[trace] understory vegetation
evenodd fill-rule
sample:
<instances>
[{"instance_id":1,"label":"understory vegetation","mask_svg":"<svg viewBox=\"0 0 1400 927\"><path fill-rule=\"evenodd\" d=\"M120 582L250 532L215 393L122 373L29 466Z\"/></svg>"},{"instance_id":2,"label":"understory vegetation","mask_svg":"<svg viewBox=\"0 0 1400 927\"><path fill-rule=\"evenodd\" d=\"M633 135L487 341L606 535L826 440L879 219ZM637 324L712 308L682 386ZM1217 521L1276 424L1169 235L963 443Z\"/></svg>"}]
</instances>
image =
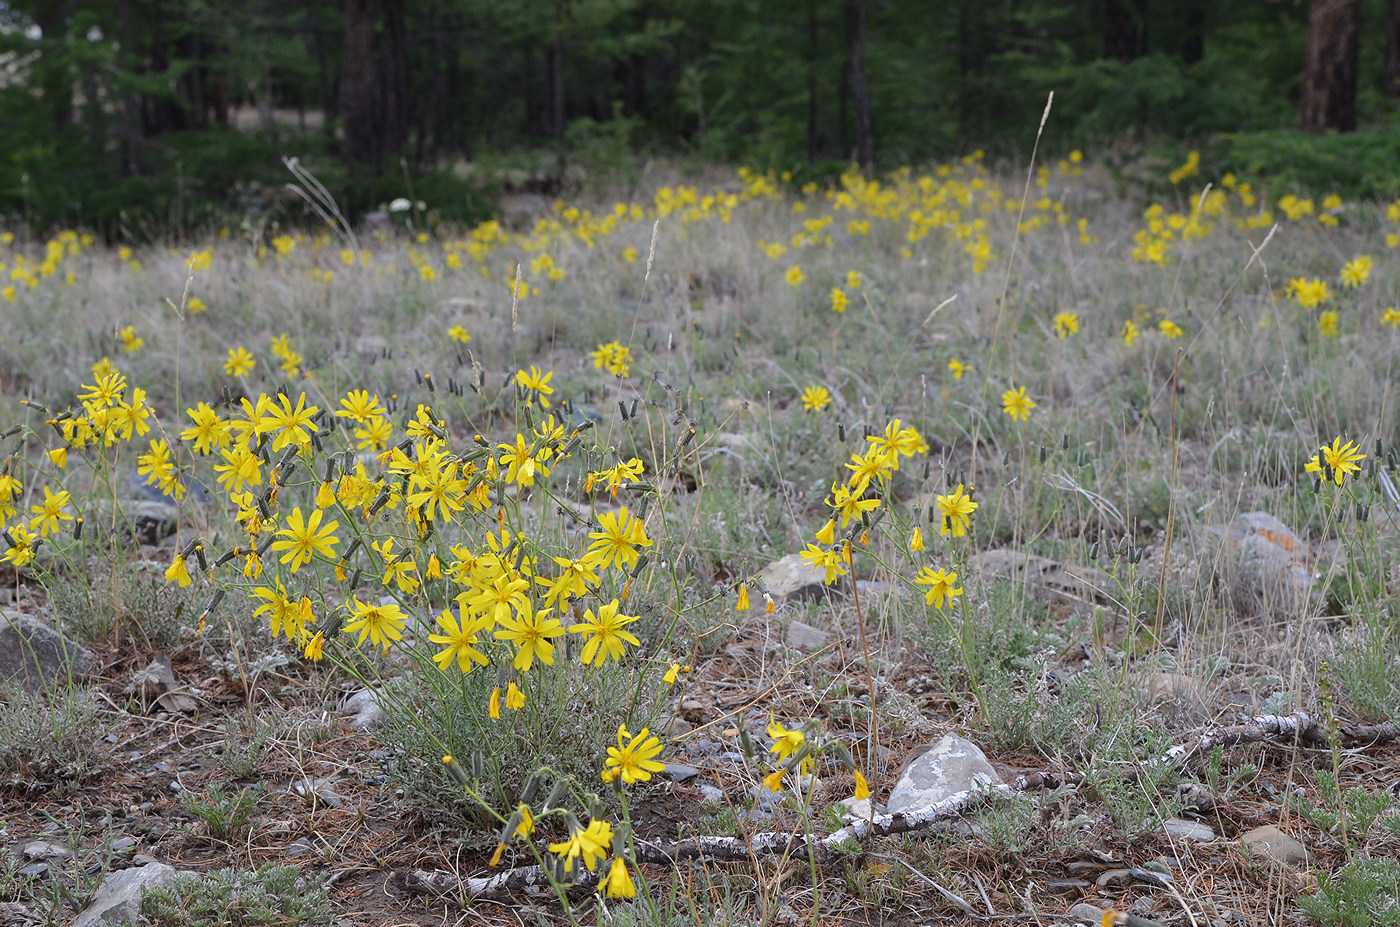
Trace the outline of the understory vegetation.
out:
<instances>
[{"instance_id":1,"label":"understory vegetation","mask_svg":"<svg viewBox=\"0 0 1400 927\"><path fill-rule=\"evenodd\" d=\"M811 180L745 168L549 205L526 219L448 226L428 203L396 202L386 225L354 229L304 170L295 177L325 222L311 231L230 226L200 240L108 249L77 228L43 241L0 235L1 615L36 615L97 653L95 674L44 692L0 694L0 809L16 841L76 816L104 841L143 816L164 815L142 850L220 873L148 896L144 914L159 924L236 907L243 922L321 923L372 904L424 919L498 890L539 917L577 923L911 922L938 915L1062 919L1076 901L1164 922L1393 923L1396 902L1395 724L1400 723L1395 484L1400 204L1263 186L1194 152L1161 173L1151 202L1120 198L1108 168L1075 152L1015 175L988 170L979 153L925 170ZM966 800L956 826L847 835L850 799L876 817L916 749L954 731L978 744L1009 786ZM55 922L77 907L58 870L26 877L7 863L0 898L34 905ZM1253 856L1239 835L1270 823L1307 847L1303 864ZM353 732L333 712L354 692L369 692L383 723ZM1183 815L1211 828L1209 841L1178 837ZM448 889L418 890L424 870L450 875ZM699 851L668 862L671 842L698 838ZM1239 732L1261 715L1277 736Z\"/></svg>"}]
</instances>

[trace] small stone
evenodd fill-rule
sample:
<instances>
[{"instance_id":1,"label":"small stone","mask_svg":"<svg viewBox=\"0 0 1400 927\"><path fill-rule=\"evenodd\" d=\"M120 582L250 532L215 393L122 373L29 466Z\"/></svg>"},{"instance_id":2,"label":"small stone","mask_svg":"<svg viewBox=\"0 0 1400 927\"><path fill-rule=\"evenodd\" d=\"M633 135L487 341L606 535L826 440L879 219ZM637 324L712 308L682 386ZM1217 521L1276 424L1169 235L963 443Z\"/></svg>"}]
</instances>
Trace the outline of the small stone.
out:
<instances>
[{"instance_id":1,"label":"small stone","mask_svg":"<svg viewBox=\"0 0 1400 927\"><path fill-rule=\"evenodd\" d=\"M7 927L35 927L45 922L43 918L24 905L16 902L2 902L0 906L0 925Z\"/></svg>"},{"instance_id":2,"label":"small stone","mask_svg":"<svg viewBox=\"0 0 1400 927\"><path fill-rule=\"evenodd\" d=\"M1096 880L1096 885L1100 887L1122 886L1130 884L1133 880L1133 876L1130 870L1126 869L1112 869L1102 873Z\"/></svg>"},{"instance_id":3,"label":"small stone","mask_svg":"<svg viewBox=\"0 0 1400 927\"><path fill-rule=\"evenodd\" d=\"M312 850L311 845L304 839L299 839L287 846L284 852L290 857L304 855Z\"/></svg>"},{"instance_id":4,"label":"small stone","mask_svg":"<svg viewBox=\"0 0 1400 927\"><path fill-rule=\"evenodd\" d=\"M0 683L15 681L32 693L50 684L64 684L73 676L85 676L93 669L94 660L89 650L64 636L36 617L24 613L0 612Z\"/></svg>"},{"instance_id":5,"label":"small stone","mask_svg":"<svg viewBox=\"0 0 1400 927\"><path fill-rule=\"evenodd\" d=\"M88 906L73 923L72 927L99 927L103 925L137 921L140 915L140 902L146 891L152 888L165 888L173 884L178 874L174 868L160 863L153 863L142 867L123 870L110 874L101 884L93 895Z\"/></svg>"},{"instance_id":6,"label":"small stone","mask_svg":"<svg viewBox=\"0 0 1400 927\"><path fill-rule=\"evenodd\" d=\"M718 787L705 783L701 783L698 787L703 801L717 803L723 801L724 797L724 792Z\"/></svg>"},{"instance_id":7,"label":"small stone","mask_svg":"<svg viewBox=\"0 0 1400 927\"><path fill-rule=\"evenodd\" d=\"M43 875L49 871L49 864L46 862L35 862L20 868L17 873L21 877L37 877Z\"/></svg>"},{"instance_id":8,"label":"small stone","mask_svg":"<svg viewBox=\"0 0 1400 927\"><path fill-rule=\"evenodd\" d=\"M1102 923L1105 912L1102 908L1086 903L1080 902L1071 907L1068 913L1069 917L1079 923L1093 925L1097 927Z\"/></svg>"},{"instance_id":9,"label":"small stone","mask_svg":"<svg viewBox=\"0 0 1400 927\"><path fill-rule=\"evenodd\" d=\"M1256 855L1289 865L1298 865L1308 862L1308 851L1300 842L1282 831L1274 824L1257 827L1239 836L1239 841Z\"/></svg>"},{"instance_id":10,"label":"small stone","mask_svg":"<svg viewBox=\"0 0 1400 927\"><path fill-rule=\"evenodd\" d=\"M825 570L813 567L798 554L794 553L786 556L765 566L758 574L758 578L777 604L798 600L823 598L839 590L840 586L826 586L825 581Z\"/></svg>"},{"instance_id":11,"label":"small stone","mask_svg":"<svg viewBox=\"0 0 1400 927\"><path fill-rule=\"evenodd\" d=\"M1052 560L1017 550L998 548L976 554L970 559L969 572L975 575L1000 578L1023 586L1030 596L1040 599L1080 607L1091 605L1100 600L1111 600L1115 592L1112 579L1094 566L1063 565Z\"/></svg>"},{"instance_id":12,"label":"small stone","mask_svg":"<svg viewBox=\"0 0 1400 927\"><path fill-rule=\"evenodd\" d=\"M693 725L683 718L677 717L672 719L666 727L666 732L669 737L674 738L683 736L693 730Z\"/></svg>"},{"instance_id":13,"label":"small stone","mask_svg":"<svg viewBox=\"0 0 1400 927\"><path fill-rule=\"evenodd\" d=\"M793 621L786 636L785 643L794 650L805 651L818 650L826 646L830 637L828 633L799 621Z\"/></svg>"},{"instance_id":14,"label":"small stone","mask_svg":"<svg viewBox=\"0 0 1400 927\"><path fill-rule=\"evenodd\" d=\"M158 864L159 860L152 856L147 854L135 854L132 858L131 862L134 867L140 867Z\"/></svg>"},{"instance_id":15,"label":"small stone","mask_svg":"<svg viewBox=\"0 0 1400 927\"><path fill-rule=\"evenodd\" d=\"M1314 556L1308 545L1277 518L1264 512L1249 512L1238 515L1227 527L1213 529L1226 556L1216 556L1210 545L1204 547L1213 567L1219 567L1225 587L1230 590L1236 607L1245 612L1288 612L1303 606L1318 593L1314 583Z\"/></svg>"},{"instance_id":16,"label":"small stone","mask_svg":"<svg viewBox=\"0 0 1400 927\"><path fill-rule=\"evenodd\" d=\"M363 689L347 698L340 709L341 713L355 715L347 723L354 730L365 731L385 721L388 717L380 704L379 694L372 689Z\"/></svg>"},{"instance_id":17,"label":"small stone","mask_svg":"<svg viewBox=\"0 0 1400 927\"><path fill-rule=\"evenodd\" d=\"M1047 883L1048 890L1053 891L1059 891L1071 889L1080 889L1090 887L1091 883L1081 879L1072 879L1070 880L1058 880Z\"/></svg>"},{"instance_id":18,"label":"small stone","mask_svg":"<svg viewBox=\"0 0 1400 927\"><path fill-rule=\"evenodd\" d=\"M1166 887L1172 880L1170 874L1165 874L1144 868L1138 867L1128 869L1133 878L1141 882L1158 887Z\"/></svg>"},{"instance_id":19,"label":"small stone","mask_svg":"<svg viewBox=\"0 0 1400 927\"><path fill-rule=\"evenodd\" d=\"M120 852L131 848L137 845L137 841L130 837L124 836L113 840L111 847L115 851Z\"/></svg>"},{"instance_id":20,"label":"small stone","mask_svg":"<svg viewBox=\"0 0 1400 927\"><path fill-rule=\"evenodd\" d=\"M669 776L675 782L684 782L689 780L698 776L700 772L698 768L686 764L674 763L666 763L662 774Z\"/></svg>"},{"instance_id":21,"label":"small stone","mask_svg":"<svg viewBox=\"0 0 1400 927\"><path fill-rule=\"evenodd\" d=\"M1200 842L1209 842L1216 839L1216 835L1213 829L1206 825L1173 817L1163 822L1161 829L1167 836L1177 839L1190 840Z\"/></svg>"},{"instance_id":22,"label":"small stone","mask_svg":"<svg viewBox=\"0 0 1400 927\"><path fill-rule=\"evenodd\" d=\"M927 808L959 793L1003 781L977 745L956 735L949 734L913 758L900 775L888 799L889 813L895 814Z\"/></svg>"},{"instance_id":23,"label":"small stone","mask_svg":"<svg viewBox=\"0 0 1400 927\"><path fill-rule=\"evenodd\" d=\"M873 816L873 808L870 798L856 799L852 797L844 799L835 803L839 811L842 820L847 823L863 820L871 820Z\"/></svg>"},{"instance_id":24,"label":"small stone","mask_svg":"<svg viewBox=\"0 0 1400 927\"><path fill-rule=\"evenodd\" d=\"M49 841L31 841L22 848L22 854L25 859L34 860L51 860L72 858L73 854L71 849L61 844Z\"/></svg>"}]
</instances>

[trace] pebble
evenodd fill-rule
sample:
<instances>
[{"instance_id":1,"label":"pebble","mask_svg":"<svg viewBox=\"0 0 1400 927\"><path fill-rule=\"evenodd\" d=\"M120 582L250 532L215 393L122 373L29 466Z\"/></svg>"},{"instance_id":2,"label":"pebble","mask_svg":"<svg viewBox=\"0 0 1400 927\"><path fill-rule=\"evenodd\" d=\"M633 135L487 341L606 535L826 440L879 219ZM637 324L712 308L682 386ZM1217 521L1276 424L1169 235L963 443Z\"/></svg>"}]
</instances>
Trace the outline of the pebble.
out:
<instances>
[{"instance_id":1,"label":"pebble","mask_svg":"<svg viewBox=\"0 0 1400 927\"><path fill-rule=\"evenodd\" d=\"M73 857L72 850L61 844L48 841L33 841L23 846L22 853L25 859L36 860L64 859Z\"/></svg>"},{"instance_id":2,"label":"pebble","mask_svg":"<svg viewBox=\"0 0 1400 927\"><path fill-rule=\"evenodd\" d=\"M706 783L703 783L698 786L703 801L720 803L724 798L724 793L720 788Z\"/></svg>"},{"instance_id":3,"label":"pebble","mask_svg":"<svg viewBox=\"0 0 1400 927\"><path fill-rule=\"evenodd\" d=\"M131 837L123 836L112 841L112 849L119 852L133 847L137 845L137 841Z\"/></svg>"},{"instance_id":4,"label":"pebble","mask_svg":"<svg viewBox=\"0 0 1400 927\"><path fill-rule=\"evenodd\" d=\"M1139 867L1133 867L1128 870L1132 877L1144 883L1158 887L1165 887L1173 880L1170 875Z\"/></svg>"},{"instance_id":5,"label":"pebble","mask_svg":"<svg viewBox=\"0 0 1400 927\"><path fill-rule=\"evenodd\" d=\"M1283 832L1276 825L1263 825L1240 835L1240 842L1255 854L1288 865L1298 865L1308 861L1308 851L1300 842Z\"/></svg>"},{"instance_id":6,"label":"pebble","mask_svg":"<svg viewBox=\"0 0 1400 927\"><path fill-rule=\"evenodd\" d=\"M45 862L35 862L20 868L17 873L21 877L37 877L43 875L49 871L49 864Z\"/></svg>"},{"instance_id":7,"label":"pebble","mask_svg":"<svg viewBox=\"0 0 1400 927\"><path fill-rule=\"evenodd\" d=\"M1196 822L1174 817L1163 822L1161 829L1167 836L1178 839L1202 842L1209 842L1216 839L1216 835L1213 829L1206 825Z\"/></svg>"},{"instance_id":8,"label":"pebble","mask_svg":"<svg viewBox=\"0 0 1400 927\"><path fill-rule=\"evenodd\" d=\"M1068 913L1071 918L1080 923L1093 925L1097 926L1101 924L1105 913L1104 909L1088 903L1078 903L1071 907Z\"/></svg>"},{"instance_id":9,"label":"pebble","mask_svg":"<svg viewBox=\"0 0 1400 927\"><path fill-rule=\"evenodd\" d=\"M1096 880L1097 886L1101 887L1120 886L1130 884L1133 880L1133 873L1128 869L1112 869L1102 873Z\"/></svg>"},{"instance_id":10,"label":"pebble","mask_svg":"<svg viewBox=\"0 0 1400 927\"><path fill-rule=\"evenodd\" d=\"M684 782L689 780L698 776L700 772L698 768L686 764L674 763L665 763L664 774L670 777L675 782Z\"/></svg>"}]
</instances>

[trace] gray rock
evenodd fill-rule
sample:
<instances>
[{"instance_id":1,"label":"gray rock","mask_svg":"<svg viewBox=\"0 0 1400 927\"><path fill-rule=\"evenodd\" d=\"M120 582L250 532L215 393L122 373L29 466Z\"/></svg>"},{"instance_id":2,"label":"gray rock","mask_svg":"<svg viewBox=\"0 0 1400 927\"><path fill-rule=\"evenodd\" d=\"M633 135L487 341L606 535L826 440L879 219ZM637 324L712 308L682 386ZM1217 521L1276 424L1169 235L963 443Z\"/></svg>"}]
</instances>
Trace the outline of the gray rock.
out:
<instances>
[{"instance_id":1,"label":"gray rock","mask_svg":"<svg viewBox=\"0 0 1400 927\"><path fill-rule=\"evenodd\" d=\"M1308 862L1308 851L1300 842L1282 831L1274 824L1257 827L1239 836L1240 842L1256 855L1271 859L1289 865L1299 865Z\"/></svg>"},{"instance_id":2,"label":"gray rock","mask_svg":"<svg viewBox=\"0 0 1400 927\"><path fill-rule=\"evenodd\" d=\"M1127 885L1133 882L1134 878L1132 872L1128 869L1113 869L1103 872L1096 880L1096 885L1100 887L1110 887Z\"/></svg>"},{"instance_id":3,"label":"gray rock","mask_svg":"<svg viewBox=\"0 0 1400 927\"><path fill-rule=\"evenodd\" d=\"M1208 826L1200 823L1173 817L1163 822L1161 829L1167 836L1177 839L1205 842L1213 841L1216 837L1214 830Z\"/></svg>"},{"instance_id":4,"label":"gray rock","mask_svg":"<svg viewBox=\"0 0 1400 927\"><path fill-rule=\"evenodd\" d=\"M138 868L132 868L110 874L94 893L88 906L73 923L72 927L89 927L126 922L137 922L140 912L140 904L145 892L153 888L166 888L171 886L179 873L172 867L158 862Z\"/></svg>"},{"instance_id":5,"label":"gray rock","mask_svg":"<svg viewBox=\"0 0 1400 927\"><path fill-rule=\"evenodd\" d=\"M860 820L871 820L874 812L870 798L857 799L852 797L835 802L842 820L848 823Z\"/></svg>"},{"instance_id":6,"label":"gray rock","mask_svg":"<svg viewBox=\"0 0 1400 927\"><path fill-rule=\"evenodd\" d=\"M1131 867L1129 871L1133 878L1141 882L1158 887L1166 887L1172 880L1172 876L1168 873L1163 873L1144 867Z\"/></svg>"},{"instance_id":7,"label":"gray rock","mask_svg":"<svg viewBox=\"0 0 1400 927\"><path fill-rule=\"evenodd\" d=\"M1095 567L1087 566L1063 565L1046 558L1011 549L994 549L975 554L969 563L968 573L982 577L997 578L1024 585L1027 594L1035 598L1064 604L1085 606L1111 599L1114 587L1111 579Z\"/></svg>"},{"instance_id":8,"label":"gray rock","mask_svg":"<svg viewBox=\"0 0 1400 927\"><path fill-rule=\"evenodd\" d=\"M1071 919L1079 923L1091 925L1098 927L1102 922L1105 910L1094 905L1080 902L1071 907L1068 914Z\"/></svg>"},{"instance_id":9,"label":"gray rock","mask_svg":"<svg viewBox=\"0 0 1400 927\"><path fill-rule=\"evenodd\" d=\"M41 861L29 864L19 869L17 873L20 877L31 878L41 876L48 872L50 868L49 863Z\"/></svg>"},{"instance_id":10,"label":"gray rock","mask_svg":"<svg viewBox=\"0 0 1400 927\"><path fill-rule=\"evenodd\" d=\"M0 927L36 927L45 922L43 918L24 905L16 902L2 902L0 906Z\"/></svg>"},{"instance_id":11,"label":"gray rock","mask_svg":"<svg viewBox=\"0 0 1400 927\"><path fill-rule=\"evenodd\" d=\"M1219 554L1212 565L1236 608L1246 613L1293 612L1308 607L1315 598L1313 554L1308 545L1277 518L1264 512L1248 512L1238 516L1227 526L1210 531L1219 541Z\"/></svg>"},{"instance_id":12,"label":"gray rock","mask_svg":"<svg viewBox=\"0 0 1400 927\"><path fill-rule=\"evenodd\" d=\"M71 676L86 676L93 668L93 656L84 646L70 640L33 615L0 610L0 682L18 681L26 690L35 691L50 683L66 683Z\"/></svg>"},{"instance_id":13,"label":"gray rock","mask_svg":"<svg viewBox=\"0 0 1400 927\"><path fill-rule=\"evenodd\" d=\"M828 633L799 621L794 621L791 625L785 639L785 643L791 648L802 651L818 650L826 646L830 637Z\"/></svg>"},{"instance_id":14,"label":"gray rock","mask_svg":"<svg viewBox=\"0 0 1400 927\"><path fill-rule=\"evenodd\" d=\"M25 859L34 860L43 860L66 859L73 857L73 851L65 845L43 840L35 840L24 845L21 852Z\"/></svg>"},{"instance_id":15,"label":"gray rock","mask_svg":"<svg viewBox=\"0 0 1400 927\"><path fill-rule=\"evenodd\" d=\"M888 812L894 814L926 808L961 792L1002 781L981 750L972 742L953 734L948 734L910 761L899 777L888 799Z\"/></svg>"},{"instance_id":16,"label":"gray rock","mask_svg":"<svg viewBox=\"0 0 1400 927\"><path fill-rule=\"evenodd\" d=\"M698 776L700 772L698 768L686 764L676 763L666 763L663 774L668 776L675 782L684 782L689 780Z\"/></svg>"},{"instance_id":17,"label":"gray rock","mask_svg":"<svg viewBox=\"0 0 1400 927\"><path fill-rule=\"evenodd\" d=\"M341 708L341 713L355 715L347 722L351 728L360 731L367 730L385 721L387 716L379 702L380 695L372 689L363 689L347 698Z\"/></svg>"},{"instance_id":18,"label":"gray rock","mask_svg":"<svg viewBox=\"0 0 1400 927\"><path fill-rule=\"evenodd\" d=\"M724 791L717 787L706 783L701 783L698 787L703 801L710 802L722 802L724 798Z\"/></svg>"},{"instance_id":19,"label":"gray rock","mask_svg":"<svg viewBox=\"0 0 1400 927\"><path fill-rule=\"evenodd\" d=\"M825 570L812 567L797 554L790 554L765 566L757 575L776 603L780 605L790 601L819 599L843 591L841 580L836 585L828 586L824 582Z\"/></svg>"}]
</instances>

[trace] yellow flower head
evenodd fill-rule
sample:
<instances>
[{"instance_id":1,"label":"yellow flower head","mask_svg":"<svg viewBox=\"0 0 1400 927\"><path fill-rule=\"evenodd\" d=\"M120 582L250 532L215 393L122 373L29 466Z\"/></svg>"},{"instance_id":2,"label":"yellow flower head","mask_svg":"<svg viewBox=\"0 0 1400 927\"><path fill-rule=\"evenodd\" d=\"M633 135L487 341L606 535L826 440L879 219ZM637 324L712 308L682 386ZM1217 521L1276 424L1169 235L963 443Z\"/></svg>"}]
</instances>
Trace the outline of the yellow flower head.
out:
<instances>
[{"instance_id":1,"label":"yellow flower head","mask_svg":"<svg viewBox=\"0 0 1400 927\"><path fill-rule=\"evenodd\" d=\"M1036 407L1036 403L1027 396L1026 388L1022 386L1014 389L1010 389L1002 393L1001 399L1004 413L1017 421L1026 421L1030 416L1030 411Z\"/></svg>"}]
</instances>

